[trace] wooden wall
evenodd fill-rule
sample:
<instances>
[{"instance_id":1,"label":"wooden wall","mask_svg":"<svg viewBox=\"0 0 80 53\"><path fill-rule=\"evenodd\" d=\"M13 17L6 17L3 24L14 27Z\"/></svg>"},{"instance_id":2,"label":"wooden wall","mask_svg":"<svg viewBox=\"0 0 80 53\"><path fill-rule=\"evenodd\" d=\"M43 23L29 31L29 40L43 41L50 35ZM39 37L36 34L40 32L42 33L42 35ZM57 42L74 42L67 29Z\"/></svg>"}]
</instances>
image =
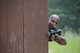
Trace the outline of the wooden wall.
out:
<instances>
[{"instance_id":1,"label":"wooden wall","mask_svg":"<svg viewBox=\"0 0 80 53\"><path fill-rule=\"evenodd\" d=\"M47 5L48 3L47 2L49 1L45 0L0 0L0 53L48 53L48 39L47 35L48 29L48 22L47 24L48 18L47 20L48 16L48 14L47 10L48 12L47 8L48 10Z\"/></svg>"}]
</instances>

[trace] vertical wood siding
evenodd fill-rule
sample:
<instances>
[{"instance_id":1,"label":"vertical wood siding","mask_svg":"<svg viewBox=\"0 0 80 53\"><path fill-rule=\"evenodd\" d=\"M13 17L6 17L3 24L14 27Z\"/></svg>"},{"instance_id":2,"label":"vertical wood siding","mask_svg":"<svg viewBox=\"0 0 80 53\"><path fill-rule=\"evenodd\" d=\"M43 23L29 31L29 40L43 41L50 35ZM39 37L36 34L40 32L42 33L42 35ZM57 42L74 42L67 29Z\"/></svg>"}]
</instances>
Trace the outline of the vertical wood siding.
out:
<instances>
[{"instance_id":1,"label":"vertical wood siding","mask_svg":"<svg viewBox=\"0 0 80 53\"><path fill-rule=\"evenodd\" d=\"M48 22L47 24L48 18L47 20L48 15L47 10L48 12L47 3L49 1L45 0L0 0L0 53L48 53L48 40L47 36L48 28Z\"/></svg>"}]
</instances>

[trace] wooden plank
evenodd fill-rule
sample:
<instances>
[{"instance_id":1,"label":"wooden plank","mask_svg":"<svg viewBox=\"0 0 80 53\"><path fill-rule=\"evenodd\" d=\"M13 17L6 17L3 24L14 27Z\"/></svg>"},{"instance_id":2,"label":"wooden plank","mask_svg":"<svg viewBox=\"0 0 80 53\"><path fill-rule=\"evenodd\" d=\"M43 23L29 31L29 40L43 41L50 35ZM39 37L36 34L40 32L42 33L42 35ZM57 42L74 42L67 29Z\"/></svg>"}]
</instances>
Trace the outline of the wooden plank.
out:
<instances>
[{"instance_id":1,"label":"wooden plank","mask_svg":"<svg viewBox=\"0 0 80 53\"><path fill-rule=\"evenodd\" d=\"M6 12L7 14L6 9L6 0L0 0L0 53L7 53L7 48L8 50L7 45L8 45L7 42L7 21Z\"/></svg>"},{"instance_id":2,"label":"wooden plank","mask_svg":"<svg viewBox=\"0 0 80 53\"><path fill-rule=\"evenodd\" d=\"M19 51L18 47L19 48L18 44L19 46L19 40L18 36L19 38L18 31L18 18L19 20L18 15L18 1L17 0L13 0L13 11L12 9L13 13L13 35L14 39L13 44L13 53L18 53Z\"/></svg>"},{"instance_id":3,"label":"wooden plank","mask_svg":"<svg viewBox=\"0 0 80 53\"><path fill-rule=\"evenodd\" d=\"M12 34L13 30L13 10L12 12L13 8L13 0L7 0L7 5L6 3L7 9L6 8L7 12L8 22L8 53L13 53L13 32Z\"/></svg>"},{"instance_id":4,"label":"wooden plank","mask_svg":"<svg viewBox=\"0 0 80 53\"><path fill-rule=\"evenodd\" d=\"M13 0L13 31L15 35L16 41L17 42L13 43L13 53L23 53L23 0Z\"/></svg>"},{"instance_id":5,"label":"wooden plank","mask_svg":"<svg viewBox=\"0 0 80 53\"><path fill-rule=\"evenodd\" d=\"M46 34L47 34L48 30L48 25L47 20L48 22L47 17L47 8L46 4L47 6L47 1L46 0L42 1L44 0L33 0L35 1L31 0L24 0L24 53L48 53L48 48L47 50L48 44L48 42ZM41 7L42 6L44 7Z\"/></svg>"},{"instance_id":6,"label":"wooden plank","mask_svg":"<svg viewBox=\"0 0 80 53\"><path fill-rule=\"evenodd\" d=\"M24 42L23 38L24 34L23 35L24 30L23 32L24 28L23 29L24 25L24 20L23 22L24 16L24 1L22 0L16 0L18 1L18 5L17 8L18 6L18 11L16 12L18 12L17 16L18 20L17 19L18 23L18 32L19 40L18 38L19 42L19 45L18 43L19 48L19 52L17 53L24 53L23 50L24 52L23 46L23 42Z\"/></svg>"},{"instance_id":7,"label":"wooden plank","mask_svg":"<svg viewBox=\"0 0 80 53\"><path fill-rule=\"evenodd\" d=\"M8 23L8 53L23 53L23 1L21 0L7 0L7 9Z\"/></svg>"},{"instance_id":8,"label":"wooden plank","mask_svg":"<svg viewBox=\"0 0 80 53\"><path fill-rule=\"evenodd\" d=\"M0 44L1 42L0 49L0 53L48 53L48 47L47 49L48 45L48 39L46 35L48 31L47 28L48 30L48 25L47 20L48 22L47 17L48 17L47 14L48 14L47 11L47 1L45 0L33 0L35 1L31 0L0 0Z\"/></svg>"}]
</instances>

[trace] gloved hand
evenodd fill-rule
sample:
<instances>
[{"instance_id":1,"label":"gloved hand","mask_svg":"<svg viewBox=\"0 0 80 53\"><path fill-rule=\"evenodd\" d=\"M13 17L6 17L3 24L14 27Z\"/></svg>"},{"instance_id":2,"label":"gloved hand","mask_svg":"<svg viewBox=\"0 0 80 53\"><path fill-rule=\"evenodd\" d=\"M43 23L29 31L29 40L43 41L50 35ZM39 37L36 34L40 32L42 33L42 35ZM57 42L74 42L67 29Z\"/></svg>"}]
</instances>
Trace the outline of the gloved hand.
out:
<instances>
[{"instance_id":1,"label":"gloved hand","mask_svg":"<svg viewBox=\"0 0 80 53\"><path fill-rule=\"evenodd\" d=\"M66 38L62 38L64 37L57 35L59 34L55 34L55 37L53 34L52 39L53 40L59 44L62 45L66 45L67 43L65 39ZM54 36L54 37L53 38L53 36Z\"/></svg>"}]
</instances>

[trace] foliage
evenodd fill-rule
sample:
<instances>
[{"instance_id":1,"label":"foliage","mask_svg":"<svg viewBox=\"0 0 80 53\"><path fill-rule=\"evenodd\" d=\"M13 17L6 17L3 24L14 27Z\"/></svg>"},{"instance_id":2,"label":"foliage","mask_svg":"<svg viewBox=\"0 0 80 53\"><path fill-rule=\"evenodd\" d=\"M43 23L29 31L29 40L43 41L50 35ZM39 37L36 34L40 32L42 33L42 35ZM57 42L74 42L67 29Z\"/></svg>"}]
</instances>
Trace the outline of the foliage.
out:
<instances>
[{"instance_id":1,"label":"foliage","mask_svg":"<svg viewBox=\"0 0 80 53\"><path fill-rule=\"evenodd\" d=\"M67 41L67 45L60 45L57 43L53 41L54 42L49 42L49 53L80 53L80 45L79 47L80 41L80 35L79 37L80 34L74 33L70 30L67 30L64 35L66 36L64 36ZM77 36L76 37L76 35L77 35Z\"/></svg>"},{"instance_id":2,"label":"foliage","mask_svg":"<svg viewBox=\"0 0 80 53\"><path fill-rule=\"evenodd\" d=\"M61 20L61 21L58 28L64 28L64 26L67 26L73 29L78 32L80 29L80 0L49 0L49 5L48 3L49 9L48 7L49 15L49 16L54 13L54 14L58 14L60 16Z\"/></svg>"}]
</instances>

